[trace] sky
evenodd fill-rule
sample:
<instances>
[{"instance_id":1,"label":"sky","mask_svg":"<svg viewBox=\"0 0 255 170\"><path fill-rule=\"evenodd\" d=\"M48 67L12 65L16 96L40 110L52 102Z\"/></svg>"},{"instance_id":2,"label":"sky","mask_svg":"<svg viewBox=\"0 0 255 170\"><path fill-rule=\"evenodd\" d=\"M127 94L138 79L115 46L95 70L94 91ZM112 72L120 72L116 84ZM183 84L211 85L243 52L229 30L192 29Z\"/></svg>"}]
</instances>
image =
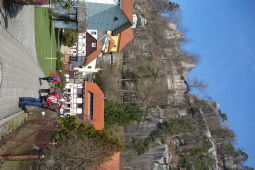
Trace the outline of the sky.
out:
<instances>
[{"instance_id":1,"label":"sky","mask_svg":"<svg viewBox=\"0 0 255 170\"><path fill-rule=\"evenodd\" d=\"M192 41L188 43L183 44L183 48L189 51L201 55L201 60L197 67L190 73L190 77L196 77L201 79L209 85L207 92L214 100L220 103L220 109L228 115L230 127L236 133L237 139L237 146L245 151L250 156L245 165L255 168L255 81L255 0L172 0L180 4L182 20L181 24L189 29L185 36Z\"/></svg>"}]
</instances>

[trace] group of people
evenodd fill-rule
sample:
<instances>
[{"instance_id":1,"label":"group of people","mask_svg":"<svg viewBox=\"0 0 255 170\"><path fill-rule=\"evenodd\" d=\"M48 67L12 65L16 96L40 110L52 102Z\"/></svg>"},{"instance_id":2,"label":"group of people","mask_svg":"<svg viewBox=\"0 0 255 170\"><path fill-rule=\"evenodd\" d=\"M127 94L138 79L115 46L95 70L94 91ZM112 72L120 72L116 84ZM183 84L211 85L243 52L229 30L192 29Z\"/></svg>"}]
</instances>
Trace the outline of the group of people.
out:
<instances>
[{"instance_id":1,"label":"group of people","mask_svg":"<svg viewBox=\"0 0 255 170\"><path fill-rule=\"evenodd\" d=\"M39 98L25 97L20 97L19 100L19 107L23 109L24 111L28 113L26 106L31 106L48 109L59 113L65 108L66 108L66 101L68 98L69 97L65 91L57 87L52 87L48 89L41 89L37 92L39 92ZM58 83L62 81L62 80L60 77L56 76L52 76L50 77L46 77L38 79L41 80L45 80L49 82L56 83ZM46 95L41 95L44 93L46 93Z\"/></svg>"}]
</instances>

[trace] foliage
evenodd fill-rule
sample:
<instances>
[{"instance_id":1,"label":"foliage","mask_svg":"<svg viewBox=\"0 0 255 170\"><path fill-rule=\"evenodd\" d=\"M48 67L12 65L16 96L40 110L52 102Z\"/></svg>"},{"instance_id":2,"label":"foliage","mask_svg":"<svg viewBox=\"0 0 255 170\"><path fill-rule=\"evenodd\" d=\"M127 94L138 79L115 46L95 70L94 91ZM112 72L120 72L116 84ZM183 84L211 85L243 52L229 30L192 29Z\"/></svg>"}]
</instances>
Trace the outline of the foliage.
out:
<instances>
[{"instance_id":1,"label":"foliage","mask_svg":"<svg viewBox=\"0 0 255 170\"><path fill-rule=\"evenodd\" d=\"M145 65L141 65L143 66L139 66L137 69L138 69L138 73L141 75L138 75L142 78L152 78L152 80L156 80L159 76L159 69L155 68L151 67L153 66Z\"/></svg>"},{"instance_id":2,"label":"foliage","mask_svg":"<svg viewBox=\"0 0 255 170\"><path fill-rule=\"evenodd\" d=\"M214 165L215 161L208 152L208 150L212 147L212 143L210 141L206 136L201 136L203 137L199 137L199 138L196 142L197 145L190 149L184 151L184 152L182 155L182 160L183 158L182 164L185 168L192 169L209 169Z\"/></svg>"},{"instance_id":3,"label":"foliage","mask_svg":"<svg viewBox=\"0 0 255 170\"><path fill-rule=\"evenodd\" d=\"M199 154L187 155L186 155L184 163L184 167L188 169L202 170L207 169L211 169L215 162L215 160L209 155L205 153L201 152L197 153Z\"/></svg>"},{"instance_id":4,"label":"foliage","mask_svg":"<svg viewBox=\"0 0 255 170\"><path fill-rule=\"evenodd\" d=\"M224 156L225 157L227 156L232 158L235 164L239 167L241 167L238 169L250 169L250 167L243 168L246 166L244 166L244 162L248 159L248 154L243 151L240 149L236 149L231 143L227 143L227 145L226 143L221 151L220 151Z\"/></svg>"},{"instance_id":5,"label":"foliage","mask_svg":"<svg viewBox=\"0 0 255 170\"><path fill-rule=\"evenodd\" d=\"M141 120L144 115L144 111L141 109L135 106L131 106L127 104L124 104L120 102L112 100L107 100L105 103L105 127L108 128L112 127L114 125L119 125L124 126L132 122L133 121L137 121Z\"/></svg>"},{"instance_id":6,"label":"foliage","mask_svg":"<svg viewBox=\"0 0 255 170\"><path fill-rule=\"evenodd\" d=\"M94 80L93 78L94 83L96 83L104 92L105 90L104 84L107 82L105 82L105 78L103 78L102 73L101 74L100 72L96 74Z\"/></svg>"},{"instance_id":7,"label":"foliage","mask_svg":"<svg viewBox=\"0 0 255 170\"><path fill-rule=\"evenodd\" d=\"M218 112L220 116L223 121L227 121L228 120L227 115L228 114L224 113L220 110L218 110Z\"/></svg>"},{"instance_id":8,"label":"foliage","mask_svg":"<svg viewBox=\"0 0 255 170\"><path fill-rule=\"evenodd\" d=\"M62 53L58 51L57 53L57 57L56 64L57 75L63 79L63 77L65 77L64 73L65 75L64 65L62 57L63 57ZM61 82L56 84L56 86L62 89L65 88L66 82L67 81L63 80Z\"/></svg>"},{"instance_id":9,"label":"foliage","mask_svg":"<svg viewBox=\"0 0 255 170\"><path fill-rule=\"evenodd\" d=\"M71 9L72 7L71 3L68 2L63 6L67 9Z\"/></svg>"},{"instance_id":10,"label":"foliage","mask_svg":"<svg viewBox=\"0 0 255 170\"><path fill-rule=\"evenodd\" d=\"M213 130L211 133L213 137L218 138L229 138L233 139L235 136L234 132L232 130L228 129L219 129L217 130Z\"/></svg>"},{"instance_id":11,"label":"foliage","mask_svg":"<svg viewBox=\"0 0 255 170\"><path fill-rule=\"evenodd\" d=\"M147 151L148 151L149 148L154 145L154 142L158 139L162 140L160 141L164 143L165 143L165 138L166 140L167 136L177 135L181 133L189 133L195 131L196 128L194 127L190 121L179 119L170 119L158 124L157 129L151 132L151 133L148 137L143 140L133 140L133 143L135 147L136 152L140 155Z\"/></svg>"},{"instance_id":12,"label":"foliage","mask_svg":"<svg viewBox=\"0 0 255 170\"><path fill-rule=\"evenodd\" d=\"M123 147L121 142L119 139L111 137L108 131L103 130L99 131L95 129L92 125L90 125L83 123L77 123L76 118L77 117L72 116L68 118L61 118L61 124L60 124L58 133L56 134L54 138L54 142L59 143L57 144L65 143L70 139L76 137L83 140L88 138L99 142L104 145L109 145L116 146L119 150L124 149L121 147Z\"/></svg>"},{"instance_id":13,"label":"foliage","mask_svg":"<svg viewBox=\"0 0 255 170\"><path fill-rule=\"evenodd\" d=\"M200 155L204 153L207 153L208 151L212 146L212 145L208 138L204 136L201 138L200 137L198 143L202 145L201 146L197 148L194 148L189 151L188 151L190 155Z\"/></svg>"},{"instance_id":14,"label":"foliage","mask_svg":"<svg viewBox=\"0 0 255 170\"><path fill-rule=\"evenodd\" d=\"M123 144L121 140L117 138L110 136L109 132L104 130L98 131L91 125L86 124L77 122L75 117L70 117L68 118L61 118L61 123L59 127L59 131L55 135L53 141L57 144L50 148L50 149L46 155L46 169L87 169L94 168L103 162L107 160L116 152L123 150Z\"/></svg>"},{"instance_id":15,"label":"foliage","mask_svg":"<svg viewBox=\"0 0 255 170\"><path fill-rule=\"evenodd\" d=\"M69 46L69 47L74 45L78 40L78 32L75 30L69 29L65 29L63 33L63 39L62 43L67 46Z\"/></svg>"}]
</instances>

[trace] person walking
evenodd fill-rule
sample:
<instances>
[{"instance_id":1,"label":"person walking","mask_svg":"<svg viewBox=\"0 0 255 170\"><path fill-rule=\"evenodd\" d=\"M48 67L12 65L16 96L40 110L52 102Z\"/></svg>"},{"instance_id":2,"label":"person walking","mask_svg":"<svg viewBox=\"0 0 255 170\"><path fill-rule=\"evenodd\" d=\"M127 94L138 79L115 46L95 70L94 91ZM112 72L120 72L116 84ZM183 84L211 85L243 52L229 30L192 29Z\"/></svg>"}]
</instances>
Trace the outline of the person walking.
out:
<instances>
[{"instance_id":1,"label":"person walking","mask_svg":"<svg viewBox=\"0 0 255 170\"><path fill-rule=\"evenodd\" d=\"M49 82L57 84L58 83L62 81L62 79L58 76L49 76L51 77L46 77L40 78L40 82L42 80L47 80Z\"/></svg>"}]
</instances>

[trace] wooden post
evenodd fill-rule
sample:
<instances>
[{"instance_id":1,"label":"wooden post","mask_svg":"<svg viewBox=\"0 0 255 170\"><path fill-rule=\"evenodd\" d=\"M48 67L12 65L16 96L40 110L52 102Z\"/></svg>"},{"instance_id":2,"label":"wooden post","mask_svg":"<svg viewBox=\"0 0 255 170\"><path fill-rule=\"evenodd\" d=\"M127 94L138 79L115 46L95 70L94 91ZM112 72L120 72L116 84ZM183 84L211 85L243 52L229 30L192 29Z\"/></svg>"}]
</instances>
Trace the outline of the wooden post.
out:
<instances>
[{"instance_id":1,"label":"wooden post","mask_svg":"<svg viewBox=\"0 0 255 170\"><path fill-rule=\"evenodd\" d=\"M0 160L22 160L37 159L44 158L44 155L0 155Z\"/></svg>"}]
</instances>

